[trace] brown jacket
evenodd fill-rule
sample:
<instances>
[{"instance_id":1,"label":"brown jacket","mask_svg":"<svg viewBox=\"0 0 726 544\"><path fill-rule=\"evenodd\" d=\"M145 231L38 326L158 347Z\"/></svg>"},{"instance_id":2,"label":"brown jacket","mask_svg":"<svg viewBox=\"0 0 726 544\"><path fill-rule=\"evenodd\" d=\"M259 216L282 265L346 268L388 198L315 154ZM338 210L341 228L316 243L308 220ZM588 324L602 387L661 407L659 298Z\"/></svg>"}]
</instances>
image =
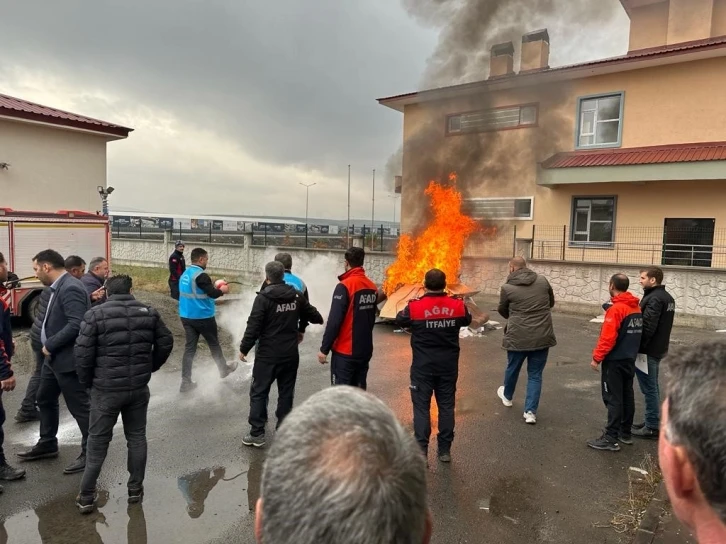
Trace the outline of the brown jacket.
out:
<instances>
[{"instance_id":1,"label":"brown jacket","mask_svg":"<svg viewBox=\"0 0 726 544\"><path fill-rule=\"evenodd\" d=\"M508 322L505 328L503 344L503 348L509 351L534 351L552 347L557 344L552 322L551 309L555 303L553 291L547 279L527 268L523 268L510 274L505 285L502 286L498 311Z\"/></svg>"}]
</instances>

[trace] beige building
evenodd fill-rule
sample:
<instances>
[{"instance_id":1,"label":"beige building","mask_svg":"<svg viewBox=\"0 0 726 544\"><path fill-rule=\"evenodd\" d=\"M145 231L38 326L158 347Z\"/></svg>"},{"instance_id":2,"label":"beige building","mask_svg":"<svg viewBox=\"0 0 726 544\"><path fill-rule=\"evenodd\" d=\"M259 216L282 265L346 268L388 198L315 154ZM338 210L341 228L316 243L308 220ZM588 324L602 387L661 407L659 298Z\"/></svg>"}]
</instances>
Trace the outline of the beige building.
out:
<instances>
[{"instance_id":1,"label":"beige building","mask_svg":"<svg viewBox=\"0 0 726 544\"><path fill-rule=\"evenodd\" d=\"M379 103L404 113L404 159L400 191L402 195L402 231L413 232L423 224L424 188L430 179L445 179L447 172L457 171L465 208L471 216L497 227L499 235L494 241L489 234L475 237L469 252L500 251L504 257L517 247L519 252L540 259L617 263L726 267L726 22L726 0L620 0L631 20L630 47L626 55L577 65L549 67L550 38L546 30L524 35L518 56L512 42L493 46L488 80L379 99ZM515 56L521 65L515 72Z\"/></svg>"},{"instance_id":2,"label":"beige building","mask_svg":"<svg viewBox=\"0 0 726 544\"><path fill-rule=\"evenodd\" d=\"M94 119L43 106L0 94L0 207L26 211L53 212L64 210L95 212L101 210L98 186L106 188L107 180L106 146L108 142L127 138L131 129Z\"/></svg>"}]
</instances>

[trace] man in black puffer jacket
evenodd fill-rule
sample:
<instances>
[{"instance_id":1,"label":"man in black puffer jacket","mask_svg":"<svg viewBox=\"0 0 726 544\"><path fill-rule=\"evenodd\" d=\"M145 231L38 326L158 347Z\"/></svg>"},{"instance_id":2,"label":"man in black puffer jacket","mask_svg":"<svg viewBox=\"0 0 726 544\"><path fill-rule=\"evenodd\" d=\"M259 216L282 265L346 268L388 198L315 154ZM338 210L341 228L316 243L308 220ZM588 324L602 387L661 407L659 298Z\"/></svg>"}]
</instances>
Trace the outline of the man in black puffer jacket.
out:
<instances>
[{"instance_id":1,"label":"man in black puffer jacket","mask_svg":"<svg viewBox=\"0 0 726 544\"><path fill-rule=\"evenodd\" d=\"M129 454L128 503L141 502L143 495L143 486L147 457L146 427L147 413L150 395L148 385L152 374L166 362L173 348L173 337L156 310L137 301L131 293L132 280L129 276L119 275L107 280L108 301L89 310L85 315L75 347L76 370L81 383L91 390L91 406L87 461L77 505L82 513L93 512L96 495L96 483L101 471L119 414L122 415Z\"/></svg>"},{"instance_id":2,"label":"man in black puffer jacket","mask_svg":"<svg viewBox=\"0 0 726 544\"><path fill-rule=\"evenodd\" d=\"M265 443L265 425L267 421L267 406L270 389L275 380L278 385L278 404L276 414L278 427L292 409L299 359L298 346L307 323L323 324L323 319L318 310L309 303L301 292L284 283L285 268L280 262L275 261L267 264L265 269L267 285L257 296L254 302L240 348L240 359L246 362L246 356L257 343L250 393L250 406L249 423L252 431L241 440L246 446L262 447Z\"/></svg>"}]
</instances>

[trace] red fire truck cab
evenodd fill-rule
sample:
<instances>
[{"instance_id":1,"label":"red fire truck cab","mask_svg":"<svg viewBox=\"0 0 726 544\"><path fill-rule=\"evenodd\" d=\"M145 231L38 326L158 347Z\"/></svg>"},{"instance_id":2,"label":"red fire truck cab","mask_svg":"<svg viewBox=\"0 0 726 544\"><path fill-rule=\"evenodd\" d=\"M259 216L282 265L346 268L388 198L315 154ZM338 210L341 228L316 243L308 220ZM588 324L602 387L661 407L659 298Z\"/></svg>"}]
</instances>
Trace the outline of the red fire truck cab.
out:
<instances>
[{"instance_id":1,"label":"red fire truck cab","mask_svg":"<svg viewBox=\"0 0 726 544\"><path fill-rule=\"evenodd\" d=\"M0 208L0 251L5 257L9 271L13 272L19 279L8 283L8 292L4 295L10 306L12 315L32 320L37 312L38 298L43 286L35 276L32 265L32 259L39 252L50 247L65 257L76 254L88 262L95 257L102 256L110 260L110 238L108 217L85 212L63 210L53 213L17 211L9 208Z\"/></svg>"}]
</instances>

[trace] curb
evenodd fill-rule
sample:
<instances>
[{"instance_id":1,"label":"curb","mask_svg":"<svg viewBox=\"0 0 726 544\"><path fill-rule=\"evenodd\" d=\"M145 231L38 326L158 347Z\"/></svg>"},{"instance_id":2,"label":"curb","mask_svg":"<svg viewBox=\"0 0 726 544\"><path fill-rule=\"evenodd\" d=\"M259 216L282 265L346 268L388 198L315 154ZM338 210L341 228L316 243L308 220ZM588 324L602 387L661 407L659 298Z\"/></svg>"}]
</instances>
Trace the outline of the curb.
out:
<instances>
[{"instance_id":1,"label":"curb","mask_svg":"<svg viewBox=\"0 0 726 544\"><path fill-rule=\"evenodd\" d=\"M662 513L668 502L667 492L664 484L662 481L657 491L647 508L636 534L633 544L652 544L656 535Z\"/></svg>"}]
</instances>

